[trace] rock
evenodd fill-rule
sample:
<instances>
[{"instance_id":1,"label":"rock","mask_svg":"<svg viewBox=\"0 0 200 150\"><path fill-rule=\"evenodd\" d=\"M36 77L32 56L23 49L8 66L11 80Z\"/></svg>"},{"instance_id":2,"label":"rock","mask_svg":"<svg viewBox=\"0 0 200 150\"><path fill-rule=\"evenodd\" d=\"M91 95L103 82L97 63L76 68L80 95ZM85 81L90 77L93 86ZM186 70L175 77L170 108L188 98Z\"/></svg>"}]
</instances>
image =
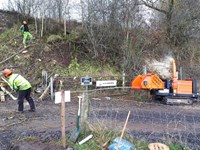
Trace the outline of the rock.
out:
<instances>
[{"instance_id":1,"label":"rock","mask_svg":"<svg viewBox=\"0 0 200 150\"><path fill-rule=\"evenodd\" d=\"M6 125L6 122L1 119L0 120L0 128L2 125L2 127Z\"/></svg>"}]
</instances>

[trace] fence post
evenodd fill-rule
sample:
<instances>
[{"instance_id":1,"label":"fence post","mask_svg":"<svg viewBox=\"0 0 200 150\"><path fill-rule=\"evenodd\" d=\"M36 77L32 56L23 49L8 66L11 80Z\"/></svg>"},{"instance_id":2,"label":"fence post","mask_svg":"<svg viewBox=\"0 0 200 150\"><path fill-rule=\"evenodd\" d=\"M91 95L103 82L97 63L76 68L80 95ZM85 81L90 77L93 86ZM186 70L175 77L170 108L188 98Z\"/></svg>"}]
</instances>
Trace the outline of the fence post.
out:
<instances>
[{"instance_id":1,"label":"fence post","mask_svg":"<svg viewBox=\"0 0 200 150\"><path fill-rule=\"evenodd\" d=\"M53 86L54 78L52 76L50 79L50 86L51 100L55 99L54 98L54 91Z\"/></svg>"},{"instance_id":2,"label":"fence post","mask_svg":"<svg viewBox=\"0 0 200 150\"><path fill-rule=\"evenodd\" d=\"M88 118L89 108L89 104L88 89L87 91L88 86L86 86L86 92L83 93L81 107L81 115L80 119L81 117L80 121L81 119L80 123L81 125L80 124L81 131L85 131L86 129L86 122Z\"/></svg>"},{"instance_id":3,"label":"fence post","mask_svg":"<svg viewBox=\"0 0 200 150\"><path fill-rule=\"evenodd\" d=\"M47 78L48 80L48 76L46 71L44 70L42 70L42 87L45 89L48 85L47 86L48 83Z\"/></svg>"},{"instance_id":4,"label":"fence post","mask_svg":"<svg viewBox=\"0 0 200 150\"><path fill-rule=\"evenodd\" d=\"M146 65L144 66L143 67L143 73L144 75L147 74L147 69Z\"/></svg>"},{"instance_id":5,"label":"fence post","mask_svg":"<svg viewBox=\"0 0 200 150\"><path fill-rule=\"evenodd\" d=\"M183 71L181 66L180 68L180 80L184 79L183 78Z\"/></svg>"},{"instance_id":6,"label":"fence post","mask_svg":"<svg viewBox=\"0 0 200 150\"><path fill-rule=\"evenodd\" d=\"M124 92L125 82L125 72L123 72L122 80L122 84L123 90Z\"/></svg>"}]
</instances>

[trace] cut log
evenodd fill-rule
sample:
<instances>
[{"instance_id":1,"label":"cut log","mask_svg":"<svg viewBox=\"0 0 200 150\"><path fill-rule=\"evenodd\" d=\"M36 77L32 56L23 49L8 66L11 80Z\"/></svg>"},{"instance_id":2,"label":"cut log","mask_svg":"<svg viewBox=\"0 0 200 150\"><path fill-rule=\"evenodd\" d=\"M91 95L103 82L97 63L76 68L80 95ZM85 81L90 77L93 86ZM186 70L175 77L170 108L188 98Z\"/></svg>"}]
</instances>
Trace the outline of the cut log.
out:
<instances>
[{"instance_id":1,"label":"cut log","mask_svg":"<svg viewBox=\"0 0 200 150\"><path fill-rule=\"evenodd\" d=\"M5 96L3 91L0 91L0 100L1 102L5 102Z\"/></svg>"},{"instance_id":2,"label":"cut log","mask_svg":"<svg viewBox=\"0 0 200 150\"><path fill-rule=\"evenodd\" d=\"M0 87L2 91L10 96L13 100L17 100L17 98L11 94L8 90L4 89L6 88L2 86Z\"/></svg>"}]
</instances>

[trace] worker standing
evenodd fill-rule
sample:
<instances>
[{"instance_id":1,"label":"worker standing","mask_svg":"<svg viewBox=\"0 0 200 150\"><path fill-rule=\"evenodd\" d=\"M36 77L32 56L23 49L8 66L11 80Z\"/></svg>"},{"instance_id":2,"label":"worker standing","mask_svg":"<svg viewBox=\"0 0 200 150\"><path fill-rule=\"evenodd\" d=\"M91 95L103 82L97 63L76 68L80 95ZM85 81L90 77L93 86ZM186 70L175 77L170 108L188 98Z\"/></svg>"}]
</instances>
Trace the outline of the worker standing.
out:
<instances>
[{"instance_id":1,"label":"worker standing","mask_svg":"<svg viewBox=\"0 0 200 150\"><path fill-rule=\"evenodd\" d=\"M26 42L27 38L30 38L31 43L33 39L33 38L32 34L29 32L29 28L27 22L25 21L23 21L23 25L21 25L20 30L23 35L23 44L26 49Z\"/></svg>"},{"instance_id":2,"label":"worker standing","mask_svg":"<svg viewBox=\"0 0 200 150\"><path fill-rule=\"evenodd\" d=\"M35 105L32 97L31 96L31 85L25 78L18 74L14 74L10 69L5 69L3 72L4 76L8 79L9 87L10 85L11 89L18 92L18 112L23 113L24 111L24 100L25 98L28 102L30 107L30 112L35 112Z\"/></svg>"}]
</instances>

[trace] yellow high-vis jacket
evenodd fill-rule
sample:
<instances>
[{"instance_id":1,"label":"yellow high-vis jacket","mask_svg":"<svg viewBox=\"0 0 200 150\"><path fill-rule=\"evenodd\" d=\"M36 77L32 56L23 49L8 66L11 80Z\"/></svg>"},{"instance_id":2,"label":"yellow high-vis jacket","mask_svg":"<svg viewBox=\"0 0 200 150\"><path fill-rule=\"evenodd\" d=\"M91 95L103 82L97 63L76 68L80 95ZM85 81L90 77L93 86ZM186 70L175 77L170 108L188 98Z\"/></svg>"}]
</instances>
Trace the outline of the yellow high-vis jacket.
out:
<instances>
[{"instance_id":1,"label":"yellow high-vis jacket","mask_svg":"<svg viewBox=\"0 0 200 150\"><path fill-rule=\"evenodd\" d=\"M8 81L10 85L11 89L17 91L26 90L32 87L31 86L31 85L25 78L18 74L12 74L8 77Z\"/></svg>"}]
</instances>

